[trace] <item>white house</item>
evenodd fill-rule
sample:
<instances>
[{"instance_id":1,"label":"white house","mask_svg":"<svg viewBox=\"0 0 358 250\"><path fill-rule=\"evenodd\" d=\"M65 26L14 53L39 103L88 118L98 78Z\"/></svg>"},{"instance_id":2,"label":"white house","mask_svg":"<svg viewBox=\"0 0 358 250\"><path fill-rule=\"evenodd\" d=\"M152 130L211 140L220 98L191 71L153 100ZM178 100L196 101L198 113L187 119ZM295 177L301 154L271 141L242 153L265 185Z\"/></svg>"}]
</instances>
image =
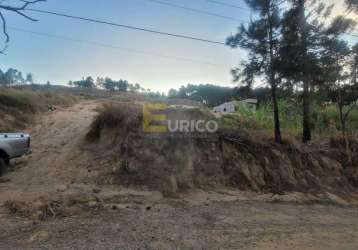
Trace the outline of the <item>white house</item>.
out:
<instances>
[{"instance_id":1,"label":"white house","mask_svg":"<svg viewBox=\"0 0 358 250\"><path fill-rule=\"evenodd\" d=\"M220 105L213 108L213 111L216 113L234 113L236 109L237 103L237 101L234 101L230 102L224 103Z\"/></svg>"},{"instance_id":2,"label":"white house","mask_svg":"<svg viewBox=\"0 0 358 250\"><path fill-rule=\"evenodd\" d=\"M235 101L227 102L213 108L213 111L216 113L234 113L240 106L244 106L250 109L255 110L258 102L256 99L245 99L247 100L239 101Z\"/></svg>"}]
</instances>

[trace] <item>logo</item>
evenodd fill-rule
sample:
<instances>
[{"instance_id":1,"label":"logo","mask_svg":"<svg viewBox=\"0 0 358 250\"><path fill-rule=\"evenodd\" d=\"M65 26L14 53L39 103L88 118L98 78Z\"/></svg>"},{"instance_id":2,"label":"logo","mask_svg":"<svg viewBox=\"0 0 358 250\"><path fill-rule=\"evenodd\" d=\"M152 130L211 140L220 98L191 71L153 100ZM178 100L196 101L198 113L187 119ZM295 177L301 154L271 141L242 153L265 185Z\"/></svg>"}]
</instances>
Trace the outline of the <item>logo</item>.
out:
<instances>
[{"instance_id":1,"label":"logo","mask_svg":"<svg viewBox=\"0 0 358 250\"><path fill-rule=\"evenodd\" d=\"M163 125L155 125L155 122L162 122L167 121L167 117L163 112L169 107L164 103L148 103L143 105L143 131L146 133L165 133L168 131L167 126ZM162 112L161 114L159 113L158 115L158 112Z\"/></svg>"},{"instance_id":2,"label":"logo","mask_svg":"<svg viewBox=\"0 0 358 250\"><path fill-rule=\"evenodd\" d=\"M183 133L187 134L191 133L195 134L214 133L218 130L218 123L214 120L208 120L208 121L194 117L199 119L186 119L187 118L180 119L181 116L185 117L184 113L191 111L189 110L185 111L185 110L172 109L165 103L147 103L143 105L143 133Z\"/></svg>"}]
</instances>

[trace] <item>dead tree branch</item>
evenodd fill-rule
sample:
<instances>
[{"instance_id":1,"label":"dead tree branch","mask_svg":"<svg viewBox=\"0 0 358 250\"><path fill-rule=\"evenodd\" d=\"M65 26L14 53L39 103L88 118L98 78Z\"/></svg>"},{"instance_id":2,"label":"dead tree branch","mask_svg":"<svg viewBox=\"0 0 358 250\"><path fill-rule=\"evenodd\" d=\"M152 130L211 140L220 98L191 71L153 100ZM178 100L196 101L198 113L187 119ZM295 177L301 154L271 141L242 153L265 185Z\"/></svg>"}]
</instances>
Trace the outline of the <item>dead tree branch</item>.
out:
<instances>
[{"instance_id":1,"label":"dead tree branch","mask_svg":"<svg viewBox=\"0 0 358 250\"><path fill-rule=\"evenodd\" d=\"M5 11L12 12L17 14L33 22L39 21L22 12L25 11L28 7L29 6L35 4L39 2L44 2L47 0L31 0L33 1L27 0L18 0L21 4L17 6L16 5L12 6L11 5L3 4L3 1L0 2L0 19L2 26L2 33L4 34L5 38L5 46L0 51L1 54L4 54L4 52L7 48L10 41L10 37L7 31L7 23L4 15Z\"/></svg>"}]
</instances>

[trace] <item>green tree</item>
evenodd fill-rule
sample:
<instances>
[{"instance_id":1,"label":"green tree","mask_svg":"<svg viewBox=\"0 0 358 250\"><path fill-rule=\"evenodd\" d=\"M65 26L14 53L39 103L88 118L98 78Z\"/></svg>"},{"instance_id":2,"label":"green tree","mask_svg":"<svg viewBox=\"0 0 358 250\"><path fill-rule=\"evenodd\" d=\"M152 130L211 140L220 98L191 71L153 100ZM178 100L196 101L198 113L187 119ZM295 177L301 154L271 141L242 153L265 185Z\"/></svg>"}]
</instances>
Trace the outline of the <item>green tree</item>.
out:
<instances>
[{"instance_id":1,"label":"green tree","mask_svg":"<svg viewBox=\"0 0 358 250\"><path fill-rule=\"evenodd\" d=\"M341 133L344 139L349 163L352 161L351 151L347 137L347 122L350 114L357 105L358 97L358 87L356 83L356 72L358 53L357 49L358 44L351 48L346 41L339 40L337 36L328 36L324 42L325 51L323 54L323 59L325 71L324 72L325 79L329 85L332 100L337 104L339 116Z\"/></svg>"},{"instance_id":2,"label":"green tree","mask_svg":"<svg viewBox=\"0 0 358 250\"><path fill-rule=\"evenodd\" d=\"M280 10L279 6L282 1L276 0L268 0L264 1L260 0L245 0L252 11L258 14L258 19L251 21L248 27L241 25L237 34L230 36L227 40L227 44L233 48L239 47L249 51L249 60L242 62L241 67L232 70L235 80L241 80L242 84L252 85L256 77L260 77L264 75L268 81L271 89L271 95L274 113L275 141L280 144L282 140L281 136L279 112L277 97L278 80L277 75L276 64L279 48L279 43L281 23Z\"/></svg>"},{"instance_id":3,"label":"green tree","mask_svg":"<svg viewBox=\"0 0 358 250\"><path fill-rule=\"evenodd\" d=\"M26 81L25 79L26 84L33 84L33 75L30 73L29 72L26 76Z\"/></svg>"},{"instance_id":4,"label":"green tree","mask_svg":"<svg viewBox=\"0 0 358 250\"><path fill-rule=\"evenodd\" d=\"M78 81L74 81L73 80L72 85L80 88L95 88L96 86L93 78L89 76L85 79L83 79Z\"/></svg>"},{"instance_id":5,"label":"green tree","mask_svg":"<svg viewBox=\"0 0 358 250\"><path fill-rule=\"evenodd\" d=\"M168 92L168 97L171 98L177 98L178 96L178 91L174 89L170 89Z\"/></svg>"},{"instance_id":6,"label":"green tree","mask_svg":"<svg viewBox=\"0 0 358 250\"><path fill-rule=\"evenodd\" d=\"M290 0L291 5L289 10L285 12L282 22L282 37L280 51L280 60L278 64L278 68L282 77L286 79L289 84L295 85L298 89L302 89L302 106L303 112L302 127L303 127L302 140L306 143L312 139L311 130L312 126L311 117L311 95L317 85L323 82L321 78L322 72L321 63L320 59L322 51L322 47L321 42L323 37L329 35L324 33L324 26L320 19L322 17L326 18L331 15L332 6L327 6L321 1L295 0Z\"/></svg>"}]
</instances>

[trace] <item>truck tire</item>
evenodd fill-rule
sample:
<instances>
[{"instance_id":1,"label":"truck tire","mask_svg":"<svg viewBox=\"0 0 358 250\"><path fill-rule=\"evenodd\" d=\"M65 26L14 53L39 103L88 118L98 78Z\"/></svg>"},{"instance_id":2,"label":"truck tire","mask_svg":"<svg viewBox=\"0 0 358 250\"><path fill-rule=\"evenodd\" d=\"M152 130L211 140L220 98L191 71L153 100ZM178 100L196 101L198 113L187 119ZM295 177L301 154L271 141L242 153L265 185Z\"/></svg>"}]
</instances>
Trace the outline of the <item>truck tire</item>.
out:
<instances>
[{"instance_id":1,"label":"truck tire","mask_svg":"<svg viewBox=\"0 0 358 250\"><path fill-rule=\"evenodd\" d=\"M4 174L5 174L6 171L8 166L7 161L0 157L0 177Z\"/></svg>"}]
</instances>

